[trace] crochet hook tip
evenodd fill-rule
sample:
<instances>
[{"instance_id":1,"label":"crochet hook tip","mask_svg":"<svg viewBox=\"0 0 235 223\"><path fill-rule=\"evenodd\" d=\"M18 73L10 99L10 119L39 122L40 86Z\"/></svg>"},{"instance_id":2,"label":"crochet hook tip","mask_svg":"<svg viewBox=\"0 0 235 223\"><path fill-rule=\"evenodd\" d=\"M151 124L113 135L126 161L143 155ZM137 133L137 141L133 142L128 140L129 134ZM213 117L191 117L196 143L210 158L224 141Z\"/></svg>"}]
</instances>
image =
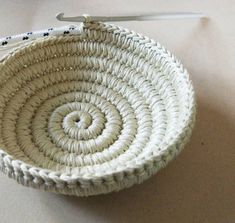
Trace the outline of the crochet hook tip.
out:
<instances>
[{"instance_id":1,"label":"crochet hook tip","mask_svg":"<svg viewBox=\"0 0 235 223\"><path fill-rule=\"evenodd\" d=\"M56 15L56 19L60 21L63 21L64 15L64 13L62 12L57 14Z\"/></svg>"}]
</instances>

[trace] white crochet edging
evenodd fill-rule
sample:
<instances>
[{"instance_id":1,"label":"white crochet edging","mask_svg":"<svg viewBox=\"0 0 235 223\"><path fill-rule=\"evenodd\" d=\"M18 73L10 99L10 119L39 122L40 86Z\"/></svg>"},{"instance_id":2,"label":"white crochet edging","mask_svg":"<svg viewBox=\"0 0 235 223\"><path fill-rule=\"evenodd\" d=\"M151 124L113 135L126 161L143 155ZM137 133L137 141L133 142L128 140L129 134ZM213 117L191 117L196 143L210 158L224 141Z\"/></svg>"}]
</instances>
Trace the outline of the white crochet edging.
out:
<instances>
[{"instance_id":1,"label":"white crochet edging","mask_svg":"<svg viewBox=\"0 0 235 223\"><path fill-rule=\"evenodd\" d=\"M81 33L76 35L51 37L36 40L11 52L1 61L0 92L0 151L0 167L8 176L15 179L21 184L32 187L69 195L86 196L116 191L143 181L163 167L178 154L190 137L195 119L195 101L193 88L187 72L179 61L159 44L134 32L111 24L95 23L86 23L82 28Z\"/></svg>"}]
</instances>

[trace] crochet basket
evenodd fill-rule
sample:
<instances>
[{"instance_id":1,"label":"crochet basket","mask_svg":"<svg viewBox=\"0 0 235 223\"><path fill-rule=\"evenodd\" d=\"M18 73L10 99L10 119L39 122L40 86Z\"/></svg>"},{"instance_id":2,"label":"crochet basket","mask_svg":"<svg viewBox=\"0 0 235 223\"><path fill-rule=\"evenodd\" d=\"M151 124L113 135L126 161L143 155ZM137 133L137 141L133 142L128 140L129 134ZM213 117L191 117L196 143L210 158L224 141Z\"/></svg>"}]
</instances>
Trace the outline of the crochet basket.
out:
<instances>
[{"instance_id":1,"label":"crochet basket","mask_svg":"<svg viewBox=\"0 0 235 223\"><path fill-rule=\"evenodd\" d=\"M195 118L195 102L193 88L187 72L176 58L159 44L148 38L118 26L102 23L84 23L79 35L64 35L41 38L13 50L0 61L0 166L2 171L22 185L68 195L85 196L107 193L129 187L136 183L140 183L154 174L163 167L179 153L190 137Z\"/></svg>"}]
</instances>

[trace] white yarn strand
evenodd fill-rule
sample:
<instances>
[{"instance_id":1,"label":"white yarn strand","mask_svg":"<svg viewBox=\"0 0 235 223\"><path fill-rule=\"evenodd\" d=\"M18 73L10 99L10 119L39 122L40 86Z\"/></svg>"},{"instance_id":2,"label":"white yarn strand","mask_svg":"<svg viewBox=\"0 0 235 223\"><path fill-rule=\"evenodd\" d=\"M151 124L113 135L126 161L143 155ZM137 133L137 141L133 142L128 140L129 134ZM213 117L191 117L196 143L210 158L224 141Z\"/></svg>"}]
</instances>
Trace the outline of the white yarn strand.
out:
<instances>
[{"instance_id":1,"label":"white yarn strand","mask_svg":"<svg viewBox=\"0 0 235 223\"><path fill-rule=\"evenodd\" d=\"M35 40L39 38L46 38L51 36L70 35L77 35L81 33L81 29L80 31L81 26L72 25L68 25L66 26L55 28L50 28L43 30L36 31L32 31L24 33L11 36L8 36L0 39L0 50L6 50L19 46L28 42L31 41Z\"/></svg>"}]
</instances>

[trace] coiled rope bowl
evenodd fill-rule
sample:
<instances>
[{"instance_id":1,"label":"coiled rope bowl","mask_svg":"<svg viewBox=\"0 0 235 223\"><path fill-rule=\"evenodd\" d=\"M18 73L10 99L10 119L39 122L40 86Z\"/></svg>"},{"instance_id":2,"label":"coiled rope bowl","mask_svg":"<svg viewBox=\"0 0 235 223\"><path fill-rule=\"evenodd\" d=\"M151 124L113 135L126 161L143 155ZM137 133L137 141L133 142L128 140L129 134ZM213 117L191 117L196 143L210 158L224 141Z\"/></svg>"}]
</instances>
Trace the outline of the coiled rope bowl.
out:
<instances>
[{"instance_id":1,"label":"coiled rope bowl","mask_svg":"<svg viewBox=\"0 0 235 223\"><path fill-rule=\"evenodd\" d=\"M190 137L195 117L195 104L193 88L187 72L180 63L166 50L160 44L133 32L113 25L101 23L87 23L82 25L80 35L63 35L55 37L40 38L12 51L0 61L0 162L1 170L19 183L23 185L63 194L85 196L106 193L122 189L144 181L163 167L179 153Z\"/></svg>"}]
</instances>

